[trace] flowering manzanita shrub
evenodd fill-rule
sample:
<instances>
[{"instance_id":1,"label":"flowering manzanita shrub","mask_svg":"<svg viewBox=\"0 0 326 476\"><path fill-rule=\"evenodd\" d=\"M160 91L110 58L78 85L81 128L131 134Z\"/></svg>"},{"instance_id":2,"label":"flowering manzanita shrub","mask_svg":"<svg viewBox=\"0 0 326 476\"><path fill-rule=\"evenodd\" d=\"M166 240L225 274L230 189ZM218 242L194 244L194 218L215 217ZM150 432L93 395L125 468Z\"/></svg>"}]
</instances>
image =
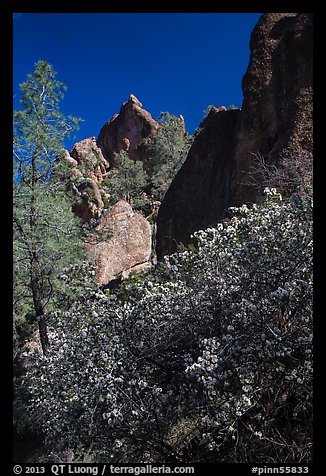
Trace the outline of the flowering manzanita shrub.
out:
<instances>
[{"instance_id":1,"label":"flowering manzanita shrub","mask_svg":"<svg viewBox=\"0 0 326 476\"><path fill-rule=\"evenodd\" d=\"M47 358L35 353L29 355L30 366L24 381L29 392L28 413L31 422L45 434L48 445L53 451L93 449L99 461L126 462L254 462L308 461L311 455L312 385L312 198L297 196L285 201L274 189L266 191L266 200L261 204L232 209L233 218L212 228L195 233L199 248L172 255L143 278L125 284L116 292L89 289L82 300L73 303L68 310L51 313L52 344Z\"/></svg>"}]
</instances>

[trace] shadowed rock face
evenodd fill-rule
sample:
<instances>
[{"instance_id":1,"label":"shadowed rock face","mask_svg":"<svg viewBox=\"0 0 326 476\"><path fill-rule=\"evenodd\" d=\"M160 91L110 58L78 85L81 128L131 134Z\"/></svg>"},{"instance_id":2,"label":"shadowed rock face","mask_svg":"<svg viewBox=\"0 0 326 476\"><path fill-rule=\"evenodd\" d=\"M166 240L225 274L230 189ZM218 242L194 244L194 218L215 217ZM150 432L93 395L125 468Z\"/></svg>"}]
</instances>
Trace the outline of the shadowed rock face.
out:
<instances>
[{"instance_id":1,"label":"shadowed rock face","mask_svg":"<svg viewBox=\"0 0 326 476\"><path fill-rule=\"evenodd\" d=\"M201 131L195 140L186 160L167 192L159 210L157 228L157 256L161 257L176 251L177 243L188 243L190 235L196 230L207 227L207 223L212 224L222 217L229 202L230 180L233 170L233 156L235 128L240 114L239 110L226 111L225 109L213 107L200 126Z\"/></svg>"},{"instance_id":2,"label":"shadowed rock face","mask_svg":"<svg viewBox=\"0 0 326 476\"><path fill-rule=\"evenodd\" d=\"M313 139L313 114L312 37L312 14L270 13L262 16L252 32L250 44L251 53L249 65L242 84L244 98L239 125L236 136L235 159L235 172L232 180L231 205L237 205L256 199L256 189L243 185L246 173L250 171L254 160L254 154L260 153L268 164L282 165L282 158L300 157L302 168L312 168Z\"/></svg>"},{"instance_id":3,"label":"shadowed rock face","mask_svg":"<svg viewBox=\"0 0 326 476\"><path fill-rule=\"evenodd\" d=\"M128 101L122 105L119 114L114 115L102 128L98 137L97 143L107 160L112 161L113 154L122 150L128 152L130 158L137 160L143 160L146 153L146 149L143 144L144 139L155 134L157 128L157 124L148 111L142 108L142 105L135 96L131 94Z\"/></svg>"},{"instance_id":4,"label":"shadowed rock face","mask_svg":"<svg viewBox=\"0 0 326 476\"><path fill-rule=\"evenodd\" d=\"M165 196L159 211L157 226L157 259L176 251L178 243L189 244L191 234L195 231L215 224L223 219L228 207L254 201L260 191L248 183L248 174L256 163L254 154L260 154L268 164L281 168L284 158L299 157L302 169L312 169L312 150L313 144L312 125L312 15L291 13L267 13L261 17L252 33L250 45L251 53L249 65L242 83L244 99L241 111L223 111L223 107L212 111L201 125L202 130L195 140L189 152L187 159L175 178Z\"/></svg>"},{"instance_id":5,"label":"shadowed rock face","mask_svg":"<svg viewBox=\"0 0 326 476\"><path fill-rule=\"evenodd\" d=\"M90 258L96 266L96 277L97 281L100 285L104 285L121 275L125 277L132 272L141 270L152 265L150 261L152 248L151 243L152 230L148 221L140 214L134 213L130 205L126 202L121 200L104 213L96 230L102 233L107 233L107 237L104 240L94 244L87 244L87 250Z\"/></svg>"}]
</instances>

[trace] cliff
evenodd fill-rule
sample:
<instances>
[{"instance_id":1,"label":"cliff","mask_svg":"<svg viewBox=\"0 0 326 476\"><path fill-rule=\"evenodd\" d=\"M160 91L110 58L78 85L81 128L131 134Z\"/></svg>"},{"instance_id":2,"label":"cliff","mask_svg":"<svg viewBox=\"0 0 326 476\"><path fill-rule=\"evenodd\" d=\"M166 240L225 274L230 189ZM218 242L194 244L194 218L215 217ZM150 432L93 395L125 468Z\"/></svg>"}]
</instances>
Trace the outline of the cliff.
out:
<instances>
[{"instance_id":1,"label":"cliff","mask_svg":"<svg viewBox=\"0 0 326 476\"><path fill-rule=\"evenodd\" d=\"M191 240L190 235L196 230L216 224L225 217L227 208L255 201L262 192L264 181L268 182L266 175L273 171L272 183L286 190L303 175L305 180L311 181L312 171L313 138L312 133L312 15L304 13L268 13L262 15L252 33L250 44L250 61L242 83L244 99L241 111L220 111L214 108L201 125L202 130L196 138L184 164L176 176L165 196L158 213L157 234L157 258L176 251L178 243L188 244Z\"/></svg>"}]
</instances>

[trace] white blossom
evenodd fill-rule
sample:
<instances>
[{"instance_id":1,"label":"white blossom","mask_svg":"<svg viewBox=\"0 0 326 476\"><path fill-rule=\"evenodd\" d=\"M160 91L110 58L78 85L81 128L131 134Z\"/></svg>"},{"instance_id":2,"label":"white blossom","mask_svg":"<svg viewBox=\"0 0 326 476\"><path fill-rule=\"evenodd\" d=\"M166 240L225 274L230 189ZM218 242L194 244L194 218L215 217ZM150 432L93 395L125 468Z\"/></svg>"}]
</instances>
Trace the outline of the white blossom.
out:
<instances>
[{"instance_id":1,"label":"white blossom","mask_svg":"<svg viewBox=\"0 0 326 476\"><path fill-rule=\"evenodd\" d=\"M168 448L169 435L187 421L201 442L199 453L211 452L216 460L220 460L225 443L242 445L244 440L257 435L262 454L272 448L270 441L281 442L274 425L278 409L282 412L291 395L296 407L287 407L291 419L295 412L307 421L294 436L283 433L284 452L294 448L292 439L309 434L312 390L312 210L309 196L295 201L282 199L275 189L266 190L266 201L261 204L247 205L230 210L233 215L228 222L193 233L198 245L197 249L169 256L143 279L133 279L115 292L85 291L85 300L75 303L66 311L53 314L53 339L48 358L32 352L28 353L29 369L24 381L30 395L28 410L30 419L46 436L48 444L58 451L68 448L86 447L92 440L102 461L125 462L147 462L162 458L175 458L175 449L171 448L171 453L157 454L155 448ZM293 454L281 453L285 460Z\"/></svg>"}]
</instances>

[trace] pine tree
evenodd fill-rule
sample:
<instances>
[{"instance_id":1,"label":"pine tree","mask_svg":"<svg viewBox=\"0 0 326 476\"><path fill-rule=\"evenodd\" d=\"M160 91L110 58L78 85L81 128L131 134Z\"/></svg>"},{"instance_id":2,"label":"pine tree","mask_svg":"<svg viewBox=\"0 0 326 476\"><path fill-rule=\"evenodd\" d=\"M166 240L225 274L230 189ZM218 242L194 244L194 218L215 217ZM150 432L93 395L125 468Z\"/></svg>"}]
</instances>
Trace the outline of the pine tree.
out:
<instances>
[{"instance_id":1,"label":"pine tree","mask_svg":"<svg viewBox=\"0 0 326 476\"><path fill-rule=\"evenodd\" d=\"M129 158L128 153L123 150L115 154L114 159L115 166L110 173L109 180L109 187L112 203L115 203L121 199L125 200L132 205L135 210L145 205L145 200L143 197L144 189L148 184L148 179L142 163L141 161L135 161Z\"/></svg>"},{"instance_id":2,"label":"pine tree","mask_svg":"<svg viewBox=\"0 0 326 476\"><path fill-rule=\"evenodd\" d=\"M192 137L187 135L184 130L184 124L182 119L167 112L162 112L157 120L159 126L156 134L145 141L147 149L149 153L149 158L146 162L145 167L148 174L151 180L152 187L151 192L152 197L157 200L162 200L168 188L181 166L184 162L192 142Z\"/></svg>"},{"instance_id":3,"label":"pine tree","mask_svg":"<svg viewBox=\"0 0 326 476\"><path fill-rule=\"evenodd\" d=\"M43 353L46 354L49 347L49 341L45 313L54 295L56 276L63 267L82 256L82 247L76 238L80 233L79 225L71 210L71 205L65 191L64 184L57 178L65 174L53 174L57 153L63 147L63 140L76 130L81 119L70 116L65 117L59 108L59 102L63 98L66 86L55 79L56 73L49 63L40 60L36 63L34 73L28 75L27 81L20 85L22 109L14 111L14 142L13 146L14 164L14 193L13 216L14 256L14 313L20 316L27 311L32 314L38 323L40 337Z\"/></svg>"}]
</instances>

